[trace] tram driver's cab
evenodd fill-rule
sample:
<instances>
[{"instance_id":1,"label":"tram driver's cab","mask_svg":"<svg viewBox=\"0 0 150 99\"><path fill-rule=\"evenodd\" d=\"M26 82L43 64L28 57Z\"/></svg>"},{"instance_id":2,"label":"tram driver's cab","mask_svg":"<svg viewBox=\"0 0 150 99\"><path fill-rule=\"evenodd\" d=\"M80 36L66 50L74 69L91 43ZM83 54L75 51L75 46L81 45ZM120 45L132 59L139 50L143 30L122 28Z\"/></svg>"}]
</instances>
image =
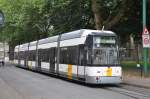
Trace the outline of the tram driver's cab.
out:
<instances>
[{"instance_id":1,"label":"tram driver's cab","mask_svg":"<svg viewBox=\"0 0 150 99\"><path fill-rule=\"evenodd\" d=\"M118 51L119 53L117 42L117 38L115 34L101 33L102 34L96 33L92 33L95 35L89 35L86 41L87 51L87 65L95 65L93 66L100 65L107 66L107 65L111 66L115 66L119 65L119 55Z\"/></svg>"}]
</instances>

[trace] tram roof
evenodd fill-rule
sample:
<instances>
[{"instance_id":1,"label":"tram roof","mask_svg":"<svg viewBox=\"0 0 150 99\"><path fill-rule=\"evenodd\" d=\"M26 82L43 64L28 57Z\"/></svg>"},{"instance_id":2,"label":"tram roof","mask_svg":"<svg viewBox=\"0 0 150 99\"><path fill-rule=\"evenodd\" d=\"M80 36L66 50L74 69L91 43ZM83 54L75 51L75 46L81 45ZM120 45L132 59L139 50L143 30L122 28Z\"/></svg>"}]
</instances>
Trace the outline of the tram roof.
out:
<instances>
[{"instance_id":1,"label":"tram roof","mask_svg":"<svg viewBox=\"0 0 150 99\"><path fill-rule=\"evenodd\" d=\"M70 32L69 32L62 34L61 35L61 40L60 38L61 41L75 38L79 38L89 35L97 35L110 36L110 35L115 36L116 34L115 33L111 31L106 31L96 30L84 29L80 29L82 30L78 30ZM39 46L41 44L55 42L57 41L59 36L57 36L59 35L55 36L43 39L39 40L39 44L38 42Z\"/></svg>"},{"instance_id":2,"label":"tram roof","mask_svg":"<svg viewBox=\"0 0 150 99\"><path fill-rule=\"evenodd\" d=\"M116 36L116 34L115 33L111 31L101 30L95 30L85 29L82 29L74 31L61 34L61 40L60 38L61 41L66 40L72 39L75 38L79 38L84 37L90 35L95 35L110 36ZM43 39L39 40L38 42L38 46L39 45L47 43L57 42L59 35L54 36ZM30 42L30 46L35 46L37 42L37 41L32 41L34 42ZM25 46L24 43L23 45Z\"/></svg>"},{"instance_id":3,"label":"tram roof","mask_svg":"<svg viewBox=\"0 0 150 99\"><path fill-rule=\"evenodd\" d=\"M30 41L30 46L35 46L37 42L38 41L32 41L31 43Z\"/></svg>"},{"instance_id":4,"label":"tram roof","mask_svg":"<svg viewBox=\"0 0 150 99\"><path fill-rule=\"evenodd\" d=\"M42 44L54 42L57 42L59 36L57 35L55 36L50 37L43 39L39 40L38 44L41 45Z\"/></svg>"},{"instance_id":5,"label":"tram roof","mask_svg":"<svg viewBox=\"0 0 150 99\"><path fill-rule=\"evenodd\" d=\"M109 36L116 36L116 34L115 33L111 31L99 30L94 30L86 29L82 29L80 30L74 31L62 34L61 39L61 40L65 40L70 39L84 37L90 35L96 35Z\"/></svg>"},{"instance_id":6,"label":"tram roof","mask_svg":"<svg viewBox=\"0 0 150 99\"><path fill-rule=\"evenodd\" d=\"M18 45L14 48L17 49L19 48L19 45Z\"/></svg>"},{"instance_id":7,"label":"tram roof","mask_svg":"<svg viewBox=\"0 0 150 99\"><path fill-rule=\"evenodd\" d=\"M26 44L22 44L22 47L28 47L29 43L24 43Z\"/></svg>"},{"instance_id":8,"label":"tram roof","mask_svg":"<svg viewBox=\"0 0 150 99\"><path fill-rule=\"evenodd\" d=\"M28 47L29 43L25 43L25 44L20 45L20 49L23 49Z\"/></svg>"}]
</instances>

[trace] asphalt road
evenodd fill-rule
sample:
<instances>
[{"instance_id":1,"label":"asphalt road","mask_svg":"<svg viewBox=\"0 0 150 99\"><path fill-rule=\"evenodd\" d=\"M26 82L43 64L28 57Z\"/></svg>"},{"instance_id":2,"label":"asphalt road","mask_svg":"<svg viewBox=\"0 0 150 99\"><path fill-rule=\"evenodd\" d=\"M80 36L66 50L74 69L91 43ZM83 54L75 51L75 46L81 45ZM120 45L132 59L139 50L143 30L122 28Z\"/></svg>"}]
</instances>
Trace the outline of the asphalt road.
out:
<instances>
[{"instance_id":1,"label":"asphalt road","mask_svg":"<svg viewBox=\"0 0 150 99\"><path fill-rule=\"evenodd\" d=\"M3 68L1 66L0 71L0 99L140 99L128 94L121 93L118 91L111 90L114 88L116 88L119 86L112 86L107 88L107 86L103 87L104 86L88 86L81 84L68 81L54 77L50 77L50 76L25 70L14 66L7 66ZM145 98L141 97L141 99L149 99L150 98Z\"/></svg>"}]
</instances>

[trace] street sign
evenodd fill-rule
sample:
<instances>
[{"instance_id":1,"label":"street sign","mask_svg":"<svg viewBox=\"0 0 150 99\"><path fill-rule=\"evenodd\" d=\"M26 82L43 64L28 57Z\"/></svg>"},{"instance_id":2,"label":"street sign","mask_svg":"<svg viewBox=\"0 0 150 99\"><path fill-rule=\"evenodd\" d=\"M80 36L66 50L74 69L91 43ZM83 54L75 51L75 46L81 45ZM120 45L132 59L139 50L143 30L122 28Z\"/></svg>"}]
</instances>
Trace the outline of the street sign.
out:
<instances>
[{"instance_id":1,"label":"street sign","mask_svg":"<svg viewBox=\"0 0 150 99\"><path fill-rule=\"evenodd\" d=\"M143 32L142 37L143 47L145 48L149 48L150 46L150 36L147 28L145 28Z\"/></svg>"}]
</instances>

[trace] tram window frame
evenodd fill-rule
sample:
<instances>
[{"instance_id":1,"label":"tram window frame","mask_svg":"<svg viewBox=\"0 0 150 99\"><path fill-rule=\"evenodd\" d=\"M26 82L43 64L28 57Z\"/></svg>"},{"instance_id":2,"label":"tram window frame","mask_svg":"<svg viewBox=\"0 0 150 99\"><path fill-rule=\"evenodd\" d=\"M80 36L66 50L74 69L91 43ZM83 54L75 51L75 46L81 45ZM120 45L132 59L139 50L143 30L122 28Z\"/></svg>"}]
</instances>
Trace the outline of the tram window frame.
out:
<instances>
[{"instance_id":1,"label":"tram window frame","mask_svg":"<svg viewBox=\"0 0 150 99\"><path fill-rule=\"evenodd\" d=\"M93 47L93 37L95 36L91 35L87 35L89 36L87 37L85 46L86 46L90 49L94 48ZM81 46L81 45L80 44L80 46Z\"/></svg>"},{"instance_id":2,"label":"tram window frame","mask_svg":"<svg viewBox=\"0 0 150 99\"><path fill-rule=\"evenodd\" d=\"M94 36L92 35L88 35L88 37L87 37L85 45L79 45L82 46L86 47L86 49L84 48L82 48L86 50L86 54L85 52L87 58L83 60L87 62L85 64L91 65L93 61L93 40ZM82 63L83 65L83 62Z\"/></svg>"},{"instance_id":3,"label":"tram window frame","mask_svg":"<svg viewBox=\"0 0 150 99\"><path fill-rule=\"evenodd\" d=\"M68 47L61 47L60 50L60 63L63 64L67 64L78 65L78 57L79 55L78 50L78 46L70 46Z\"/></svg>"},{"instance_id":4,"label":"tram window frame","mask_svg":"<svg viewBox=\"0 0 150 99\"><path fill-rule=\"evenodd\" d=\"M48 62L49 62L50 57L50 53L49 49L45 49L45 61Z\"/></svg>"},{"instance_id":5,"label":"tram window frame","mask_svg":"<svg viewBox=\"0 0 150 99\"><path fill-rule=\"evenodd\" d=\"M28 51L26 51L28 50L24 51L24 59L27 60L28 58Z\"/></svg>"},{"instance_id":6,"label":"tram window frame","mask_svg":"<svg viewBox=\"0 0 150 99\"><path fill-rule=\"evenodd\" d=\"M18 52L14 52L14 59L18 59Z\"/></svg>"},{"instance_id":7,"label":"tram window frame","mask_svg":"<svg viewBox=\"0 0 150 99\"><path fill-rule=\"evenodd\" d=\"M61 47L60 50L60 63L63 64L68 64L69 63L68 60L68 54L67 56L68 52L68 48L66 47Z\"/></svg>"},{"instance_id":8,"label":"tram window frame","mask_svg":"<svg viewBox=\"0 0 150 99\"><path fill-rule=\"evenodd\" d=\"M78 57L79 61L79 65L82 66L86 66L87 64L87 55L86 57L87 53L87 49L85 45L79 45L79 59Z\"/></svg>"},{"instance_id":9,"label":"tram window frame","mask_svg":"<svg viewBox=\"0 0 150 99\"><path fill-rule=\"evenodd\" d=\"M52 64L54 64L56 60L55 59L56 55L57 51L56 53L56 48L52 47L54 48L50 48L48 49L49 51L49 62Z\"/></svg>"},{"instance_id":10,"label":"tram window frame","mask_svg":"<svg viewBox=\"0 0 150 99\"><path fill-rule=\"evenodd\" d=\"M24 51L20 51L19 54L19 56L20 60L24 60Z\"/></svg>"},{"instance_id":11,"label":"tram window frame","mask_svg":"<svg viewBox=\"0 0 150 99\"><path fill-rule=\"evenodd\" d=\"M36 61L36 50L29 50L28 60L31 61Z\"/></svg>"},{"instance_id":12,"label":"tram window frame","mask_svg":"<svg viewBox=\"0 0 150 99\"><path fill-rule=\"evenodd\" d=\"M41 56L42 50L43 49L38 49L38 61L41 61L42 57L41 58L42 54Z\"/></svg>"},{"instance_id":13,"label":"tram window frame","mask_svg":"<svg viewBox=\"0 0 150 99\"><path fill-rule=\"evenodd\" d=\"M32 53L30 49L29 51L28 60L31 61L32 61L32 57L31 59L32 56Z\"/></svg>"},{"instance_id":14,"label":"tram window frame","mask_svg":"<svg viewBox=\"0 0 150 99\"><path fill-rule=\"evenodd\" d=\"M36 50L33 50L32 59L34 61L36 61Z\"/></svg>"},{"instance_id":15,"label":"tram window frame","mask_svg":"<svg viewBox=\"0 0 150 99\"><path fill-rule=\"evenodd\" d=\"M77 60L78 56L78 51L77 46L72 46L68 48L69 59L68 59L70 64L77 65L78 61L77 62L78 58Z\"/></svg>"},{"instance_id":16,"label":"tram window frame","mask_svg":"<svg viewBox=\"0 0 150 99\"><path fill-rule=\"evenodd\" d=\"M41 54L40 52L41 60L42 61L44 61L44 57L43 59L44 55L44 49L41 49Z\"/></svg>"},{"instance_id":17,"label":"tram window frame","mask_svg":"<svg viewBox=\"0 0 150 99\"><path fill-rule=\"evenodd\" d=\"M18 60L22 59L21 58L21 51L19 51L18 54Z\"/></svg>"},{"instance_id":18,"label":"tram window frame","mask_svg":"<svg viewBox=\"0 0 150 99\"><path fill-rule=\"evenodd\" d=\"M40 60L44 62L49 62L49 55L50 57L49 53L49 49L41 49L40 52Z\"/></svg>"}]
</instances>

